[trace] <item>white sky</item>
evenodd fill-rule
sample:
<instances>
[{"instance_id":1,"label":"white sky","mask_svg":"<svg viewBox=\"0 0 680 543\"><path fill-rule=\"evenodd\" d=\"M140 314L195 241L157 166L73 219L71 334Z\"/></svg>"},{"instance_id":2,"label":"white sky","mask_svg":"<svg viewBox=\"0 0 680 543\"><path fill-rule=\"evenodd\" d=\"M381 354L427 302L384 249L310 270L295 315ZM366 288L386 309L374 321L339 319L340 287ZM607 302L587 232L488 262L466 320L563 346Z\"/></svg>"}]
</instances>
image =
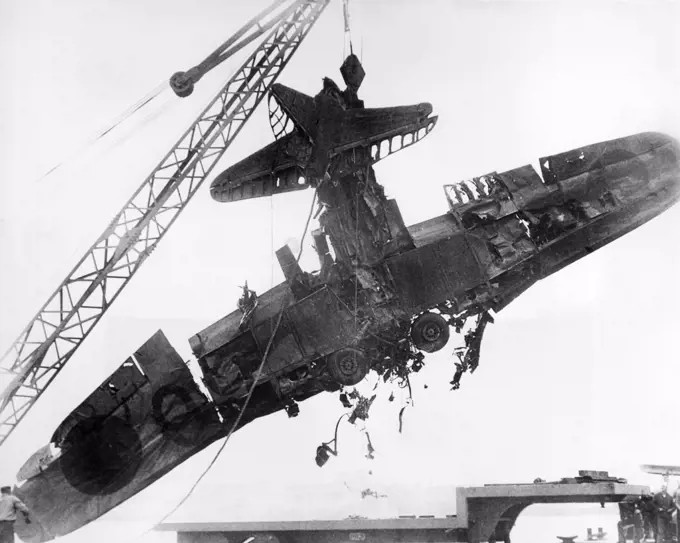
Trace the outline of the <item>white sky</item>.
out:
<instances>
[{"instance_id":1,"label":"white sky","mask_svg":"<svg viewBox=\"0 0 680 543\"><path fill-rule=\"evenodd\" d=\"M297 420L278 413L236 433L214 469L176 519L293 518L452 511L452 486L493 482L521 482L575 475L578 469L603 469L643 484L657 481L638 472L640 463L680 463L677 345L680 255L675 234L680 226L680 207L673 210L534 287L498 315L487 331L479 371L464 378L461 390L450 393L455 337L444 351L427 358L427 368L413 380L415 407L406 410L403 435L396 432L400 398L389 404L383 389L367 427L379 456L372 463L364 458L364 435L348 425L341 426L341 454L320 470L313 461L316 445L329 439L342 408L335 396L325 395L303 403ZM378 164L375 171L390 196L396 197L407 225L447 211L441 184L537 162L538 157L645 130L661 130L680 137L680 38L676 37L680 11L677 2L400 1L351 0L352 34L367 73L360 95L368 107L431 102L440 118L435 131L423 142ZM0 348L4 351L140 183L246 55L206 76L191 99L179 100L168 91L158 99L157 117L126 131L119 145L107 144L42 181L36 179L171 74L199 62L267 2L147 0L126 3L101 0L0 0L0 169ZM0 451L0 479L10 481L25 458L48 440L60 420L159 327L185 358L190 356L187 338L232 310L244 279L260 293L281 280L273 249L301 235L312 191L229 205L216 203L209 197L208 181L76 355ZM323 75L342 83L338 69L344 55L341 1L332 2L278 81L310 94L318 92ZM214 445L108 517L158 519L178 501L216 451ZM216 173L273 140L263 104L226 155ZM371 504L356 497L367 486L390 496ZM303 267L314 270L316 259L308 247ZM242 496L252 494L248 506L238 505Z\"/></svg>"}]
</instances>

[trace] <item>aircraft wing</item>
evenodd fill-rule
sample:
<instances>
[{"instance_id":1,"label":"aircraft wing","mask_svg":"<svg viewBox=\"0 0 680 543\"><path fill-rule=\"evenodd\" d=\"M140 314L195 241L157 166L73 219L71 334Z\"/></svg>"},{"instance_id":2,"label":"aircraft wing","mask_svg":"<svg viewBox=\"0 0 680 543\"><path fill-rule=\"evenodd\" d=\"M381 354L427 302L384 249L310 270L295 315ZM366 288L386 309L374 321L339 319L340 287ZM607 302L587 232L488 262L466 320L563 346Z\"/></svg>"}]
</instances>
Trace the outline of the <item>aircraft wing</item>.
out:
<instances>
[{"instance_id":1,"label":"aircraft wing","mask_svg":"<svg viewBox=\"0 0 680 543\"><path fill-rule=\"evenodd\" d=\"M226 434L231 426L230 421L220 422L213 405L200 391L189 370L160 330L128 359L59 425L51 441L60 448L60 453L50 460L44 447L29 459L19 474L30 477L14 491L31 511L32 524L25 524L22 517L16 523L17 534L24 542L37 543L68 534L97 518L139 492L191 456Z\"/></svg>"},{"instance_id":2,"label":"aircraft wing","mask_svg":"<svg viewBox=\"0 0 680 543\"><path fill-rule=\"evenodd\" d=\"M310 184L304 179L304 168L311 153L311 147L308 141L298 132L293 132L268 145L235 164L217 176L211 184L210 191L213 198L221 203L266 196L308 188Z\"/></svg>"},{"instance_id":3,"label":"aircraft wing","mask_svg":"<svg viewBox=\"0 0 680 543\"><path fill-rule=\"evenodd\" d=\"M378 108L353 109L347 111L340 121L332 126L332 138L329 146L331 156L352 148L363 147L371 147L371 155L373 164L389 155L405 148L419 141L432 131L438 120L437 116L430 116L432 112L432 107L428 102L416 105Z\"/></svg>"}]
</instances>

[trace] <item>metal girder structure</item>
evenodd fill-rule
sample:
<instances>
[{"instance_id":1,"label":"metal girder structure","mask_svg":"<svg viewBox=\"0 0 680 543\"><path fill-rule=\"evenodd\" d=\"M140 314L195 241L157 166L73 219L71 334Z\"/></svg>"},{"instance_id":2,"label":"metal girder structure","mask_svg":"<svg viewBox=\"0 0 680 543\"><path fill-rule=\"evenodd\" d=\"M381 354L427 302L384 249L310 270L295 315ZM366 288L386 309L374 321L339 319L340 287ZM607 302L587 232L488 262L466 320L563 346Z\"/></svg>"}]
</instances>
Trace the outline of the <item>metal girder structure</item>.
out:
<instances>
[{"instance_id":1,"label":"metal girder structure","mask_svg":"<svg viewBox=\"0 0 680 543\"><path fill-rule=\"evenodd\" d=\"M205 74L230 57L235 53L269 30L284 17L288 15L286 11L280 12L276 11L290 4L291 0L275 0L273 4L266 8L250 20L225 42L205 59L200 63L186 72L177 72L170 78L170 86L178 96L183 97L190 95L193 91L194 84L198 82Z\"/></svg>"},{"instance_id":2,"label":"metal girder structure","mask_svg":"<svg viewBox=\"0 0 680 543\"><path fill-rule=\"evenodd\" d=\"M81 344L171 226L251 115L327 5L331 0L296 0L289 5L265 40L252 54L144 182L24 330L0 361L0 371L13 379L1 396L0 417L0 445L4 442Z\"/></svg>"}]
</instances>

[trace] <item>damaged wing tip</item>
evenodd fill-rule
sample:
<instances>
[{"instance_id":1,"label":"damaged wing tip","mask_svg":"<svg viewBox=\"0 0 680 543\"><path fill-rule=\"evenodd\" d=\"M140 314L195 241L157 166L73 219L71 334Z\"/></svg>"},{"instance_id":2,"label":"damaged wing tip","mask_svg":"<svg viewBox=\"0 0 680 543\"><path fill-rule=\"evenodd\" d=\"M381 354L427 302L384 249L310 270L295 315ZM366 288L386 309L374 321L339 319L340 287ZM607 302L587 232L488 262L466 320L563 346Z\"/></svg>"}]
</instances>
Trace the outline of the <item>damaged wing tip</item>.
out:
<instances>
[{"instance_id":1,"label":"damaged wing tip","mask_svg":"<svg viewBox=\"0 0 680 543\"><path fill-rule=\"evenodd\" d=\"M422 103L418 105L418 108L422 115L426 117L432 114L433 110L433 107L431 103Z\"/></svg>"}]
</instances>

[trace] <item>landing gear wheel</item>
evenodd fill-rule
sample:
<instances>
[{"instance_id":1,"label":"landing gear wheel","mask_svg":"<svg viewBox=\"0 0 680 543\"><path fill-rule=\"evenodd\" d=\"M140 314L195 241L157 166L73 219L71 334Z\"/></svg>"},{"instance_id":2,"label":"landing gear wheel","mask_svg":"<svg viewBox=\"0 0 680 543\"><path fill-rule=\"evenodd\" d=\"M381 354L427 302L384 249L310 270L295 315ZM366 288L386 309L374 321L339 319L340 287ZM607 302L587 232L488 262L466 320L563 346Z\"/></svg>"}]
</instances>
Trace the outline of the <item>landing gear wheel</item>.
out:
<instances>
[{"instance_id":1,"label":"landing gear wheel","mask_svg":"<svg viewBox=\"0 0 680 543\"><path fill-rule=\"evenodd\" d=\"M337 351L328 356L327 365L328 372L333 379L344 386L350 386L358 384L367 374L370 368L368 361L364 353L357 349L349 348L345 348Z\"/></svg>"},{"instance_id":2,"label":"landing gear wheel","mask_svg":"<svg viewBox=\"0 0 680 543\"><path fill-rule=\"evenodd\" d=\"M441 315L434 313L425 313L417 318L411 326L411 338L417 349L430 353L438 351L446 345L450 336L449 326L445 319Z\"/></svg>"}]
</instances>

